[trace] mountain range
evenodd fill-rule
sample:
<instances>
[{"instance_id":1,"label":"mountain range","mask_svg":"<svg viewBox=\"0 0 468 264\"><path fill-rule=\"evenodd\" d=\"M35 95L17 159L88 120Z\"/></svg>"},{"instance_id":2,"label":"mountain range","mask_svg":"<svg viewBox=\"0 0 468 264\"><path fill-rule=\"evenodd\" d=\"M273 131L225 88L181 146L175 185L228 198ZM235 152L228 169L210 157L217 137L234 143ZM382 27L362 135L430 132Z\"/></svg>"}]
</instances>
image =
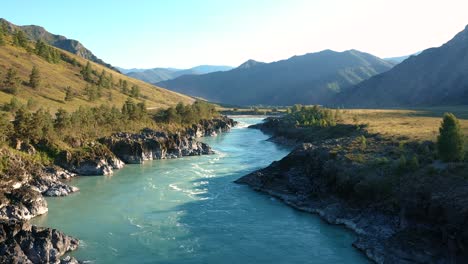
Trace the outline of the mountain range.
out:
<instances>
[{"instance_id":1,"label":"mountain range","mask_svg":"<svg viewBox=\"0 0 468 264\"><path fill-rule=\"evenodd\" d=\"M297 103L308 104L323 104L332 100L340 92L362 81L380 73L390 70L395 65L370 54L354 50L350 50L342 52L337 52L330 50L325 50L320 52L307 54L300 56L295 56L285 60L269 63L265 63L249 60L238 67L229 71L212 73L201 75L184 75L169 81L158 82L159 86L190 95L204 98L211 101L237 105L289 105Z\"/></svg>"},{"instance_id":2,"label":"mountain range","mask_svg":"<svg viewBox=\"0 0 468 264\"><path fill-rule=\"evenodd\" d=\"M56 109L60 107L73 108L80 104L87 105L97 105L103 103L111 103L106 98L91 102L86 100L85 89L90 83L83 80L81 73L88 60L92 61L93 75L96 83L102 71L113 78L115 84L120 80L127 81L130 87L137 86L141 88L142 96L139 100L144 100L152 107L169 106L180 102L193 102L192 98L147 84L156 83L171 90L216 102L235 105L291 105L297 103L352 107L405 107L468 104L468 26L451 40L440 47L428 49L418 54L396 58L381 59L373 55L355 50L340 52L329 50L292 57L288 59L270 63L249 60L238 67L201 65L190 69L161 68L120 70L133 78L122 75L111 66L99 59L78 41L50 33L40 26L17 26L1 18L0 20L6 30L6 44L0 48L0 70L2 77L9 68L16 70L21 81L18 97L22 102L32 98L40 104ZM60 62L52 63L34 53L34 42L39 39L60 50ZM26 82L33 66L39 67L41 73L43 86L38 90L29 89ZM23 31L31 42L24 48L13 45L12 34L19 30ZM111 104L118 105L126 100L128 93L115 89L106 92L108 98L114 98ZM76 96L74 103L64 102L65 91L69 85ZM0 90L0 103L8 102L13 96ZM398 64L394 63L403 60Z\"/></svg>"},{"instance_id":3,"label":"mountain range","mask_svg":"<svg viewBox=\"0 0 468 264\"><path fill-rule=\"evenodd\" d=\"M0 17L0 23L5 24L9 32L13 32L18 29L22 30L26 34L29 39L34 41L41 40L50 45L55 47L69 52L91 61L97 63L113 70L117 70L116 68L100 59L82 44L78 40L69 39L65 37L60 35L56 35L49 32L42 27L34 25L30 25L22 26L15 25L8 21Z\"/></svg>"},{"instance_id":4,"label":"mountain range","mask_svg":"<svg viewBox=\"0 0 468 264\"><path fill-rule=\"evenodd\" d=\"M352 107L386 107L451 105L468 104L468 25L464 30L459 33L452 39L440 47L427 49L417 56L412 56L396 66L389 71L373 77L349 89L335 99L336 104Z\"/></svg>"},{"instance_id":5,"label":"mountain range","mask_svg":"<svg viewBox=\"0 0 468 264\"><path fill-rule=\"evenodd\" d=\"M187 69L165 68L139 69L135 68L131 69L118 68L121 72L131 77L150 83L157 83L159 82L173 79L183 75L199 75L204 74L221 71L227 71L232 69L234 67L227 66L205 65L201 65Z\"/></svg>"}]
</instances>

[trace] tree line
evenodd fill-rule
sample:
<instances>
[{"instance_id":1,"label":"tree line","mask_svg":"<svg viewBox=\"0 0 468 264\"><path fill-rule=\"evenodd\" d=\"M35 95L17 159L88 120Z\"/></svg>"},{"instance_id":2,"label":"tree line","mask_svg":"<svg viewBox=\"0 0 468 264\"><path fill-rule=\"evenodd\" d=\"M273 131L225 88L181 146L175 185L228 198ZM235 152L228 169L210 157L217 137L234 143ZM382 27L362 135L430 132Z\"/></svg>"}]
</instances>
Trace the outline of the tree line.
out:
<instances>
[{"instance_id":1,"label":"tree line","mask_svg":"<svg viewBox=\"0 0 468 264\"><path fill-rule=\"evenodd\" d=\"M0 144L6 144L14 146L18 140L32 145L48 153L58 153L60 149L82 145L81 144L116 132L137 132L144 128L164 129L165 125L175 125L181 127L191 125L203 119L209 119L218 115L213 105L202 102L196 102L191 105L180 104L176 107L160 110L155 113L149 113L144 102L137 103L130 96L120 109L114 106L102 105L98 107L87 107L81 106L76 110L72 112L60 109L52 115L47 109L41 108L35 111L31 111L25 106L13 101L9 104L15 104L16 109L12 122L8 114L0 112ZM177 119L172 119L171 113L175 110Z\"/></svg>"},{"instance_id":2,"label":"tree line","mask_svg":"<svg viewBox=\"0 0 468 264\"><path fill-rule=\"evenodd\" d=\"M179 103L174 107L170 107L167 109L159 111L156 116L156 120L163 122L183 125L188 124L194 124L198 122L203 119L211 119L219 115L214 105L201 101L197 101L190 105L184 105L183 103Z\"/></svg>"}]
</instances>

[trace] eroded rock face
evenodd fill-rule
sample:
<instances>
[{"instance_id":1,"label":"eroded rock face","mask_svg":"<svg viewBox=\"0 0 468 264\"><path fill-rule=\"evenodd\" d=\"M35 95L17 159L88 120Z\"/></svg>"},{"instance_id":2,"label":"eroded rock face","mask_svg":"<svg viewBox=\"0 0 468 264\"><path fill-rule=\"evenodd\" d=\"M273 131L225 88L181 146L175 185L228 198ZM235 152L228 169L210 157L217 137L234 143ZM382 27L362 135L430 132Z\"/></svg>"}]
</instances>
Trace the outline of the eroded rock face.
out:
<instances>
[{"instance_id":1,"label":"eroded rock face","mask_svg":"<svg viewBox=\"0 0 468 264\"><path fill-rule=\"evenodd\" d=\"M89 153L73 153L69 151L63 151L57 159L56 162L58 165L68 170L81 175L108 175L112 174L114 170L121 169L125 164L111 152L103 146L92 146L88 149Z\"/></svg>"},{"instance_id":2,"label":"eroded rock face","mask_svg":"<svg viewBox=\"0 0 468 264\"><path fill-rule=\"evenodd\" d=\"M235 125L235 121L226 117L218 119L200 121L200 124L195 125L184 133L170 134L162 132L146 129L141 132L136 134L132 133L117 133L109 137L100 139L100 142L106 146L118 157L126 163L132 163L137 164L142 163L147 160L153 160L179 158L185 156L192 156L214 154L213 150L205 143L197 141L196 138L206 136L214 136L219 133L228 131Z\"/></svg>"},{"instance_id":3,"label":"eroded rock face","mask_svg":"<svg viewBox=\"0 0 468 264\"><path fill-rule=\"evenodd\" d=\"M146 160L149 160L179 158L183 156L190 156L212 154L213 152L207 144L197 141L193 138L185 136L181 136L180 134L171 135L161 132L146 130L138 134L124 133L117 133L110 137L101 140L102 143L109 147L110 150L122 160L127 163L139 164Z\"/></svg>"},{"instance_id":4,"label":"eroded rock face","mask_svg":"<svg viewBox=\"0 0 468 264\"><path fill-rule=\"evenodd\" d=\"M74 263L75 259L68 257L62 261L59 259L66 253L78 249L79 241L76 239L68 236L57 230L48 228L42 228L35 226L31 226L28 222L8 221L0 221L0 263Z\"/></svg>"},{"instance_id":5,"label":"eroded rock face","mask_svg":"<svg viewBox=\"0 0 468 264\"><path fill-rule=\"evenodd\" d=\"M235 126L237 122L225 116L216 119L208 120L203 120L198 124L192 126L192 128L188 129L187 132L188 135L196 138L208 136L215 136L221 133L230 131L231 128Z\"/></svg>"},{"instance_id":6,"label":"eroded rock face","mask_svg":"<svg viewBox=\"0 0 468 264\"><path fill-rule=\"evenodd\" d=\"M42 174L38 177L33 178L30 183L31 187L41 193L45 196L66 196L71 193L79 191L79 188L68 185L62 181L69 180L77 175L68 171L55 166L45 168Z\"/></svg>"},{"instance_id":7,"label":"eroded rock face","mask_svg":"<svg viewBox=\"0 0 468 264\"><path fill-rule=\"evenodd\" d=\"M0 194L0 220L14 220L23 221L28 220L38 215L45 214L48 210L46 201L40 193L26 186L18 189L14 189L8 192Z\"/></svg>"}]
</instances>

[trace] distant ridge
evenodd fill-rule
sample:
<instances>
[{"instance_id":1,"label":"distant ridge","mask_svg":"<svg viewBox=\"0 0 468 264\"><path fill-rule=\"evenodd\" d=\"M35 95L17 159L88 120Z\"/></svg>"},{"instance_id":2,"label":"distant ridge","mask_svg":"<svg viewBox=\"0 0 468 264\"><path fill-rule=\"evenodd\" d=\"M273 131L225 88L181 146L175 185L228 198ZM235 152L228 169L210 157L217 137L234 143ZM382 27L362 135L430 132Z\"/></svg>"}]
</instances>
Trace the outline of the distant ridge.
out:
<instances>
[{"instance_id":1,"label":"distant ridge","mask_svg":"<svg viewBox=\"0 0 468 264\"><path fill-rule=\"evenodd\" d=\"M249 60L233 70L200 75L185 75L172 80L165 81L158 83L159 86L183 93L217 102L236 105L254 105L258 104L271 105L289 105L297 103L308 104L323 104L329 102L339 93L356 84L377 74L387 71L395 65L375 56L355 50L350 50L342 52L337 52L329 50L325 50L320 52L291 57L290 59L269 63L261 63L253 60Z\"/></svg>"},{"instance_id":2,"label":"distant ridge","mask_svg":"<svg viewBox=\"0 0 468 264\"><path fill-rule=\"evenodd\" d=\"M389 61L389 62L397 64L402 62L412 56L415 56L420 54L421 52L422 51L418 52L417 52L410 55L396 57L384 58L384 60Z\"/></svg>"},{"instance_id":3,"label":"distant ridge","mask_svg":"<svg viewBox=\"0 0 468 264\"><path fill-rule=\"evenodd\" d=\"M423 106L468 104L468 25L464 30L459 33L451 40L440 47L427 49L417 56L412 56L396 66L392 70L373 77L367 80L350 89L336 99L336 104L353 107L386 107Z\"/></svg>"},{"instance_id":4,"label":"distant ridge","mask_svg":"<svg viewBox=\"0 0 468 264\"><path fill-rule=\"evenodd\" d=\"M205 65L201 65L187 69L164 68L142 69L128 69L118 68L125 74L131 77L150 83L157 83L162 81L169 80L176 78L183 75L197 75L210 73L214 72L231 70L233 68L229 66Z\"/></svg>"},{"instance_id":5,"label":"distant ridge","mask_svg":"<svg viewBox=\"0 0 468 264\"><path fill-rule=\"evenodd\" d=\"M72 53L81 57L97 63L106 67L113 70L118 71L116 68L100 59L96 56L89 50L77 40L69 39L63 36L53 34L44 29L43 27L34 25L18 26L0 17L0 23L5 23L7 27L10 32L20 29L26 34L29 39L34 41L41 40L50 45Z\"/></svg>"}]
</instances>

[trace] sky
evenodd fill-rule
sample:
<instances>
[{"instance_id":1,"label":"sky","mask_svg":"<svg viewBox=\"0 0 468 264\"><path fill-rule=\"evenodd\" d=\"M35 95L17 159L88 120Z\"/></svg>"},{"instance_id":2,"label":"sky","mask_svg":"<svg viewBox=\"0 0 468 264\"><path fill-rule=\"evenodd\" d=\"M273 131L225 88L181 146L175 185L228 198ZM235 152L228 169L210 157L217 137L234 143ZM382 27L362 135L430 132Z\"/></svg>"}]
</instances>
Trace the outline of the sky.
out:
<instances>
[{"instance_id":1,"label":"sky","mask_svg":"<svg viewBox=\"0 0 468 264\"><path fill-rule=\"evenodd\" d=\"M49 0L1 0L0 16L17 25L41 25L50 32L78 40L100 58L113 65L125 68L146 68L163 67L186 68L204 64L237 66L249 59L266 62L281 60L293 56L329 49L340 51L355 49L384 58L408 55L428 48L442 45L468 25L468 0L269 0L81 0L77 1Z\"/></svg>"}]
</instances>

